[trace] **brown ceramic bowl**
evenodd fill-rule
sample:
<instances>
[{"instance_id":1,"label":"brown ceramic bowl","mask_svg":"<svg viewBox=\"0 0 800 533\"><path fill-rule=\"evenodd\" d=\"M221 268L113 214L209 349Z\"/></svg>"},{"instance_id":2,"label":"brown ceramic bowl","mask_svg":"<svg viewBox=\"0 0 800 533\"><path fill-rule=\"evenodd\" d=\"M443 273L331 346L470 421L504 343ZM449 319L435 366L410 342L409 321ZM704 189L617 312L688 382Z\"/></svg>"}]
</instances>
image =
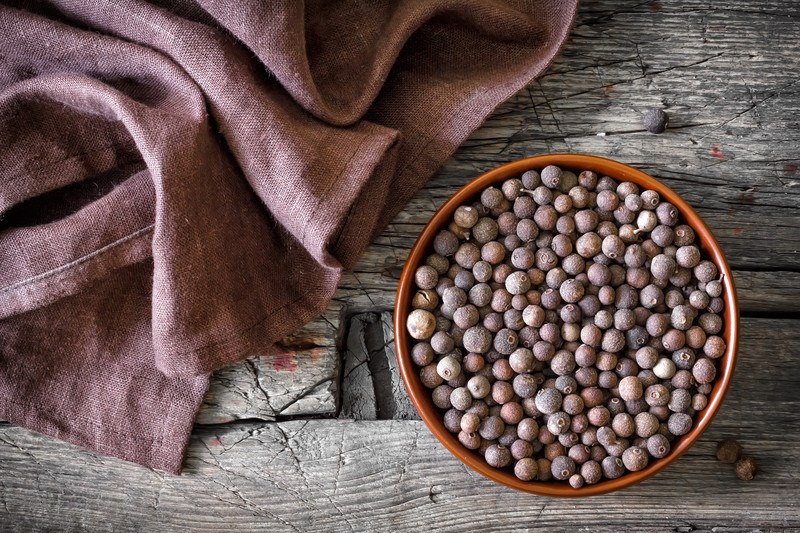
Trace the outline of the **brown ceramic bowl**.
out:
<instances>
[{"instance_id":1,"label":"brown ceramic bowl","mask_svg":"<svg viewBox=\"0 0 800 533\"><path fill-rule=\"evenodd\" d=\"M739 314L732 274L721 249L708 227L689 205L665 185L644 173L621 163L607 159L588 155L552 154L533 157L512 162L492 170L475 179L459 190L437 211L421 233L410 253L399 282L394 318L396 350L402 377L411 399L425 423L446 448L467 465L488 478L515 489L547 496L575 497L596 495L628 487L652 476L680 457L697 441L719 409L730 383L734 369L739 337ZM727 343L727 350L720 362L718 375L706 408L696 416L693 429L673 443L672 450L667 457L652 461L646 469L626 474L614 480L607 480L575 490L565 482L521 481L508 470L500 470L490 467L479 454L466 448L444 427L442 413L432 402L430 392L420 382L418 369L410 358L411 337L406 330L406 321L411 308L411 300L415 290L414 273L432 250L432 243L439 230L447 226L458 206L476 200L483 189L512 177L518 177L528 169L540 169L552 164L573 171L591 170L600 175L607 175L618 181L632 181L644 189L655 190L665 199L677 207L685 221L695 230L699 245L713 260L724 275L724 329L723 336Z\"/></svg>"}]
</instances>

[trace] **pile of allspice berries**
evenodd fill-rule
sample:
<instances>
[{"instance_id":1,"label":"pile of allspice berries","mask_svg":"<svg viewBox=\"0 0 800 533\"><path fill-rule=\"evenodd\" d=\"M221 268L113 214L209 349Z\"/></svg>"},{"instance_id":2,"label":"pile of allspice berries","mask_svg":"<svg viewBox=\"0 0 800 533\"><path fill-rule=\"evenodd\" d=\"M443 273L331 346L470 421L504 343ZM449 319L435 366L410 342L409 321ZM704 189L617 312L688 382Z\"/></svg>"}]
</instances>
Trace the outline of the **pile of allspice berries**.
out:
<instances>
[{"instance_id":1,"label":"pile of allspice berries","mask_svg":"<svg viewBox=\"0 0 800 533\"><path fill-rule=\"evenodd\" d=\"M430 255L415 272L416 291L407 320L407 331L414 340L410 354L447 427L467 449L478 451L492 467L511 470L521 480L563 480L576 488L647 468L651 461L669 455L673 441L692 430L695 415L706 407L726 346L723 336L724 282L717 265L701 250L693 228L683 220L678 209L655 192L587 170L576 173L553 166L529 171L483 190L478 201L457 207L451 222L436 235Z\"/></svg>"}]
</instances>

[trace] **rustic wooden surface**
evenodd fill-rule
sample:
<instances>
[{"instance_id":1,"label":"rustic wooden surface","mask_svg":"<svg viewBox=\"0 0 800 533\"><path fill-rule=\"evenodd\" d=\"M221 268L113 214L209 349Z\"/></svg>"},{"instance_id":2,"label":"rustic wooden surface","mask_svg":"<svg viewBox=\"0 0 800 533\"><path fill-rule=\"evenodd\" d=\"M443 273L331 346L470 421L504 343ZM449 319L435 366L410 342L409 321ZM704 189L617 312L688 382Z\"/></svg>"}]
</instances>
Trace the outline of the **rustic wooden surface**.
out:
<instances>
[{"instance_id":1,"label":"rustic wooden surface","mask_svg":"<svg viewBox=\"0 0 800 533\"><path fill-rule=\"evenodd\" d=\"M9 425L0 426L0 530L67 530L80 531L268 529L272 531L459 530L513 531L537 528L602 531L735 531L800 530L800 397L800 136L800 14L794 1L653 1L585 0L568 46L547 73L498 109L372 244L354 271L346 274L327 313L284 342L285 352L277 357L255 357L215 374L189 450L184 475L174 477L90 453ZM730 394L707 434L686 456L650 481L616 494L576 502L541 498L497 486L470 471L438 444L418 418L402 388L393 351L390 315L397 278L417 233L435 210L454 190L485 170L520 157L550 152L580 152L606 156L631 164L664 180L694 206L718 237L734 270L743 317L741 358ZM716 439L736 436L760 462L761 472L753 482L741 482L711 457ZM670 115L670 130L657 136L643 132L640 113L649 106L664 107Z\"/></svg>"}]
</instances>

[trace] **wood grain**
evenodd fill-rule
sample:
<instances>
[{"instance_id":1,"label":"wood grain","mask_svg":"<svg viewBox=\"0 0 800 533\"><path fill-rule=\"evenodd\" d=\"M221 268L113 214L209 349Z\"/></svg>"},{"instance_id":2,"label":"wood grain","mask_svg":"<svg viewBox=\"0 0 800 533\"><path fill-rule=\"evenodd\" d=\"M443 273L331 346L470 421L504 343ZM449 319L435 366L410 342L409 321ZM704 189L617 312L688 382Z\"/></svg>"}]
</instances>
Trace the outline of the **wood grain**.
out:
<instances>
[{"instance_id":1,"label":"wood grain","mask_svg":"<svg viewBox=\"0 0 800 533\"><path fill-rule=\"evenodd\" d=\"M59 528L65 524L80 524L80 528L93 531L150 529L218 531L236 527L284 531L445 530L481 529L494 532L529 528L586 527L593 531L742 531L755 528L784 529L800 528L800 476L792 466L800 460L800 449L797 445L800 375L792 370L800 366L800 347L796 341L800 320L744 319L739 368L726 401L705 436L684 457L651 480L618 493L579 501L548 499L520 493L489 481L469 470L439 444L421 421L324 419L241 424L199 428L193 436L183 476L167 476L137 466L104 457L10 426L0 426L0 462L5 470L0 480L0 523L14 525L17 530ZM730 466L721 464L712 456L716 440L735 436L759 462L760 472L753 482L736 481Z\"/></svg>"},{"instance_id":2,"label":"wood grain","mask_svg":"<svg viewBox=\"0 0 800 533\"><path fill-rule=\"evenodd\" d=\"M91 453L14 427L0 425L0 530L162 531L220 531L235 528L276 531L451 530L519 531L531 528L601 531L800 531L799 447L800 313L800 63L800 20L794 0L713 2L701 1L584 0L569 44L547 73L498 109L373 243L352 272L345 273L329 311L286 342L282 356L256 357L216 373L198 423L219 425L196 428L183 477L173 477ZM729 396L707 434L686 456L653 479L621 493L579 501L551 500L511 491L477 476L441 447L415 415L399 382L387 314L393 305L397 279L414 239L434 211L459 187L488 169L520 157L553 152L580 152L615 158L660 178L693 205L718 237L733 268L744 318L741 357ZM714 440L736 436L759 461L762 473L751 483L735 481L729 468L711 458ZM662 136L644 133L640 114L649 107L664 107L670 115L670 128ZM358 326L347 331L353 313L375 313ZM340 365L347 378L344 391L339 387ZM338 401L346 418L318 418L335 416ZM361 404L351 401L358 390L364 393ZM250 419L280 422L230 423Z\"/></svg>"},{"instance_id":3,"label":"wood grain","mask_svg":"<svg viewBox=\"0 0 800 533\"><path fill-rule=\"evenodd\" d=\"M519 531L541 528L611 532L716 531L789 530L800 527L798 481L796 472L782 466L800 459L798 449L787 435L765 442L759 433L747 428L738 435L745 448L756 450L763 472L751 482L736 481L730 467L713 459L714 440L731 434L733 420L717 425L678 462L652 479L619 493L582 500L560 500L533 496L500 486L470 471L436 441L420 421L355 421L341 420L295 421L200 430L193 438L184 476L166 476L117 461L92 456L71 446L55 450L48 442L14 427L1 429L3 463L13 467L13 476L3 476L1 506L6 531L61 529L68 523L90 531L136 531L142 529L164 531L229 531L233 529L281 531Z\"/></svg>"},{"instance_id":4,"label":"wood grain","mask_svg":"<svg viewBox=\"0 0 800 533\"><path fill-rule=\"evenodd\" d=\"M214 373L202 407L198 415L197 424L215 424L247 419L274 420L279 417L312 415L323 416L335 414L337 405L339 359L337 346L341 329L342 305L337 302L332 302L325 314L309 324L294 335L282 340L280 353L266 356L255 356Z\"/></svg>"},{"instance_id":5,"label":"wood grain","mask_svg":"<svg viewBox=\"0 0 800 533\"><path fill-rule=\"evenodd\" d=\"M490 168L521 157L550 152L582 152L614 158L637 167L665 181L695 207L719 239L735 272L743 312L800 312L800 209L800 127L796 119L800 114L800 69L796 40L784 37L800 33L795 3L788 1L753 2L739 1L727 6L698 1L664 2L618 2L609 0L584 2L572 37L554 65L543 77L508 101L472 136L375 241L352 272L345 272L327 318L311 324L320 331L332 324L337 332L339 313L387 311L393 307L396 282L413 240L433 213L458 187ZM270 420L283 415L326 415L335 410L336 350L327 345L316 360L299 351L295 357L304 364L302 373L274 371L268 359L255 359L217 374L200 419L204 424L251 418ZM671 127L661 136L643 132L641 112L651 106L667 108Z\"/></svg>"},{"instance_id":6,"label":"wood grain","mask_svg":"<svg viewBox=\"0 0 800 533\"><path fill-rule=\"evenodd\" d=\"M420 419L409 398L401 378L396 357L391 312L358 314L353 317L350 325L347 348L344 354L343 375L341 391L342 406L338 417L363 420L388 419Z\"/></svg>"},{"instance_id":7,"label":"wood grain","mask_svg":"<svg viewBox=\"0 0 800 533\"><path fill-rule=\"evenodd\" d=\"M741 309L744 314L762 312L781 314L790 314L800 312L800 272L784 271L759 272L755 271L734 271L734 279Z\"/></svg>"}]
</instances>

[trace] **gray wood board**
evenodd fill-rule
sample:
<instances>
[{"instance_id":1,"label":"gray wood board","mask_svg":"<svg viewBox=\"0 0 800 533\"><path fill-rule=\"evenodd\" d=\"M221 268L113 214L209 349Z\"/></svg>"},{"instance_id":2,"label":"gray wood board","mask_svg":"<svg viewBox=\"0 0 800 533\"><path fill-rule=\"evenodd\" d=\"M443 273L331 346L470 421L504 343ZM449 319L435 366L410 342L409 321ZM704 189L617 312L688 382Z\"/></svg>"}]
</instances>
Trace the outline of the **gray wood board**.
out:
<instances>
[{"instance_id":1,"label":"gray wood board","mask_svg":"<svg viewBox=\"0 0 800 533\"><path fill-rule=\"evenodd\" d=\"M281 352L265 356L254 356L238 364L227 367L214 373L202 407L198 415L197 422L203 424L223 423L244 419L274 420L279 417L314 415L322 416L335 414L337 408L339 359L337 346L341 330L342 306L339 302L333 301L324 315L310 323L294 335L283 340L279 347Z\"/></svg>"},{"instance_id":2,"label":"gray wood board","mask_svg":"<svg viewBox=\"0 0 800 533\"><path fill-rule=\"evenodd\" d=\"M800 265L800 234L797 230L800 199L800 154L796 151L800 140L800 66L797 41L786 37L800 33L796 2L788 1L712 3L698 0L677 2L585 2L567 47L548 73L509 101L458 152L455 165L448 165L442 175L458 183L465 172L479 173L501 162L539 153L573 152L600 155L626 162L660 178L692 204L716 234L734 267L797 270ZM670 128L660 136L643 132L641 114L648 107L665 107L670 116ZM417 212L405 210L413 219Z\"/></svg>"},{"instance_id":3,"label":"gray wood board","mask_svg":"<svg viewBox=\"0 0 800 533\"><path fill-rule=\"evenodd\" d=\"M183 476L171 476L94 454L12 426L0 426L0 462L4 470L0 483L0 524L9 529L63 529L67 523L81 530L225 530L233 526L247 529L349 531L379 530L416 531L421 529L462 530L477 527L489 531L521 530L538 527L619 531L733 531L800 528L800 477L793 465L800 461L800 449L797 445L800 377L794 370L800 365L800 347L796 342L799 320L745 319L739 366L730 393L708 432L685 456L656 477L626 491L581 501L550 499L517 492L491 482L468 469L440 445L421 421L324 419L242 424L198 428L192 438ZM730 467L712 458L716 440L735 436L759 462L760 472L752 483L736 480Z\"/></svg>"},{"instance_id":4,"label":"gray wood board","mask_svg":"<svg viewBox=\"0 0 800 533\"><path fill-rule=\"evenodd\" d=\"M340 324L341 309L353 312L387 312L394 304L397 272L387 273L381 256L373 245L357 267L362 270L345 275L344 282L357 276L362 286L333 302L327 316L312 322L311 327L319 329L326 328L324 337L315 332L308 334L301 332L290 342L286 342L286 352L279 356L253 357L242 363L225 368L215 373L198 420L202 424L224 423L244 419L274 420L285 416L335 416L339 389L339 349L334 337L346 329ZM744 316L755 313L800 314L800 273L789 271L768 272L754 271L734 271L740 307ZM368 366L355 369L355 374L349 377L350 367L344 369L345 390L350 387L352 382L363 383L362 378L372 380ZM351 331L343 352L346 366L349 354L355 353L350 343L363 343L363 330ZM386 350L375 354L387 362L374 364L393 364L394 347L387 336L384 342ZM397 388L399 378L394 367L386 367L387 376ZM345 416L349 416L348 412L351 396L344 401ZM397 256L405 256L408 250L395 250ZM364 325L356 318L355 329ZM362 393L375 395L361 388ZM384 315L383 322L392 321Z\"/></svg>"},{"instance_id":5,"label":"gray wood board","mask_svg":"<svg viewBox=\"0 0 800 533\"><path fill-rule=\"evenodd\" d=\"M335 416L339 394L339 353L364 360L361 389L372 386L374 406L344 413L352 417L414 416L401 392L385 313L345 339L349 313L390 311L399 274L414 239L430 216L455 190L486 170L521 157L554 152L588 153L614 158L661 178L695 207L720 241L734 270L743 315L797 316L800 311L800 82L800 19L795 1L647 1L585 0L569 44L547 73L498 109L373 243L352 272L345 273L328 313L285 342L286 353L279 357L258 357L215 373L199 423L218 424L244 419ZM282 530L415 530L427 529L509 531L536 528L606 531L707 531L800 530L800 481L795 466L799 458L799 321L744 318L740 365L730 394L708 433L686 456L653 479L624 492L583 501L552 500L510 491L471 473L438 444L420 421L323 419L198 427L192 440L185 475L172 477L88 452L8 425L0 426L0 530L226 530L233 528ZM727 467L712 460L713 440L736 435L760 462L762 473L751 483L736 481ZM641 125L641 113L650 106L664 107L670 115L670 128L663 135L647 135Z\"/></svg>"},{"instance_id":6,"label":"gray wood board","mask_svg":"<svg viewBox=\"0 0 800 533\"><path fill-rule=\"evenodd\" d=\"M365 313L354 316L351 321L346 350L344 354L340 418L367 420L384 419L420 419L409 398L401 378L396 357L391 312L378 313Z\"/></svg>"},{"instance_id":7,"label":"gray wood board","mask_svg":"<svg viewBox=\"0 0 800 533\"><path fill-rule=\"evenodd\" d=\"M619 159L661 178L695 207L718 237L736 273L743 312L800 312L800 208L800 123L800 65L796 37L800 32L796 6L792 1L740 1L727 5L696 1L668 2L621 2L606 0L583 2L571 39L549 72L501 106L379 236L354 269L343 276L328 319L341 334L336 317L341 313L391 310L397 278L415 238L432 214L456 189L486 170L517 158L549 152L582 152ZM216 374L200 421L210 423L249 418L271 419L284 415L327 415L335 412L336 350L331 349L299 373L274 371L269 361L256 359ZM644 133L640 114L650 106L665 107L670 115L670 128L662 136ZM330 324L321 319L313 325L324 328Z\"/></svg>"}]
</instances>

